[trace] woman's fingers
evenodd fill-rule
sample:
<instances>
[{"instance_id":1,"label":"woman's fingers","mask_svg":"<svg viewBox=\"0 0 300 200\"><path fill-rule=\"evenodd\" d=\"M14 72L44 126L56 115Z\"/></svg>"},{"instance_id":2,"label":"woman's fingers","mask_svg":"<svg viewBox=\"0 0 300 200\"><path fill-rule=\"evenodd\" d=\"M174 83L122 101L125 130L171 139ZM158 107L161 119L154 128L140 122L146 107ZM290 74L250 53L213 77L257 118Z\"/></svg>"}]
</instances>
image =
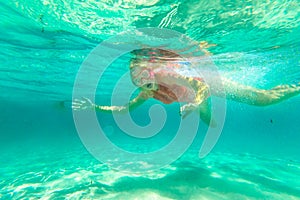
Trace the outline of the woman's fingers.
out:
<instances>
[{"instance_id":1,"label":"woman's fingers","mask_svg":"<svg viewBox=\"0 0 300 200\"><path fill-rule=\"evenodd\" d=\"M183 119L190 114L196 109L197 109L197 104L195 104L189 103L191 104L187 104L185 105L180 107L180 117L181 115Z\"/></svg>"},{"instance_id":2,"label":"woman's fingers","mask_svg":"<svg viewBox=\"0 0 300 200\"><path fill-rule=\"evenodd\" d=\"M82 103L82 104L86 102L87 100L86 101L83 97L82 99L75 99L74 102L78 103Z\"/></svg>"},{"instance_id":3,"label":"woman's fingers","mask_svg":"<svg viewBox=\"0 0 300 200\"><path fill-rule=\"evenodd\" d=\"M82 97L82 99L74 99L72 103L72 109L77 110L83 110L87 109L92 108L94 104L93 104L91 100L85 97Z\"/></svg>"},{"instance_id":4,"label":"woman's fingers","mask_svg":"<svg viewBox=\"0 0 300 200\"><path fill-rule=\"evenodd\" d=\"M92 102L89 98L83 97L82 100L83 98L85 102L86 101L92 104Z\"/></svg>"}]
</instances>

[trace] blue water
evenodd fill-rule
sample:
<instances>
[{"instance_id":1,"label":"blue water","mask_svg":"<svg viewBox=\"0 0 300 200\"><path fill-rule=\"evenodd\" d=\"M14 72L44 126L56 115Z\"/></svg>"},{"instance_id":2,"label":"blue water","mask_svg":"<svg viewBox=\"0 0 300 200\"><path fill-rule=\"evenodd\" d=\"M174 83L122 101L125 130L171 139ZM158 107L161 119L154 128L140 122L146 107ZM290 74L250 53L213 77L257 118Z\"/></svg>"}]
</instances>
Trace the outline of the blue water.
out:
<instances>
[{"instance_id":1,"label":"blue water","mask_svg":"<svg viewBox=\"0 0 300 200\"><path fill-rule=\"evenodd\" d=\"M124 31L132 32L137 28L152 27L167 28L181 33L198 42L204 41L212 46L208 49L211 58L221 75L244 84L259 88L268 89L281 84L295 84L300 82L300 2L291 0L263 1L197 1L193 0L179 1L79 1L34 0L30 1L9 1L0 3L1 18L0 23L0 113L0 199L300 199L300 152L299 148L300 136L300 95L275 105L263 107L251 106L227 100L227 109L224 127L216 145L206 157L200 159L198 153L208 127L201 121L194 142L183 155L174 162L150 172L138 173L134 170L125 172L112 167L107 163L99 161L89 153L78 135L70 106L75 78L83 62L98 44ZM149 108L155 104L162 105L168 115L167 122L158 136L150 139L138 139L127 137L115 122L111 114L97 113L98 118L108 138L118 146L128 151L146 153L160 149L172 139L179 126L178 104L164 105L155 100L151 100L131 113L136 123L144 126L150 123ZM114 85L122 75L128 71L129 55L127 54L113 62L98 86L95 99L98 104L109 105ZM103 155L114 157L113 152L107 151ZM124 95L129 86L123 85Z\"/></svg>"}]
</instances>

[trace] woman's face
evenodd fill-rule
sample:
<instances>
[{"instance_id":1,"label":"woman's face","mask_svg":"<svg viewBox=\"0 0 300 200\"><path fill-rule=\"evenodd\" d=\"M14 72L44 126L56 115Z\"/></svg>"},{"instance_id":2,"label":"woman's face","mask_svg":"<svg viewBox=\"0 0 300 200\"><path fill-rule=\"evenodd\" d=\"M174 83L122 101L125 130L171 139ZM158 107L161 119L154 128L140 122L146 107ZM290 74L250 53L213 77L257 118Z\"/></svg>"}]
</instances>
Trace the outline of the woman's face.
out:
<instances>
[{"instance_id":1,"label":"woman's face","mask_svg":"<svg viewBox=\"0 0 300 200\"><path fill-rule=\"evenodd\" d=\"M158 88L156 81L154 72L152 68L148 67L141 67L135 66L137 67L132 67L130 70L131 78L134 85L136 85L136 86L146 90L157 90Z\"/></svg>"}]
</instances>

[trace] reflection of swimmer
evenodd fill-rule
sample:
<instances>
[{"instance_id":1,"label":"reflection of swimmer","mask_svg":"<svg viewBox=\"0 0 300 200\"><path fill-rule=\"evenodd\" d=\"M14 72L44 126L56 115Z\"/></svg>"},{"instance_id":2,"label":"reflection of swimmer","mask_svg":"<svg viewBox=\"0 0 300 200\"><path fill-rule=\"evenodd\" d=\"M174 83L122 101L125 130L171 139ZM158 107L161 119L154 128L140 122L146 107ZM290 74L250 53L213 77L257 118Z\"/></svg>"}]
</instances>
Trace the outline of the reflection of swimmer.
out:
<instances>
[{"instance_id":1,"label":"reflection of swimmer","mask_svg":"<svg viewBox=\"0 0 300 200\"><path fill-rule=\"evenodd\" d=\"M76 99L72 104L73 110L94 108L99 111L108 112L124 112L132 110L143 103L150 98L156 99L166 104L177 102L186 103L180 109L180 114L184 117L194 110L199 108L200 112L200 116L203 121L209 124L211 120L211 114L208 99L210 95L222 97L225 93L227 99L258 106L265 106L277 103L299 94L300 94L300 84L296 85L283 85L275 87L269 90L259 89L237 83L221 77L223 86L223 90L219 88L218 81L210 81L207 84L202 78L198 77L188 76L178 73L182 68L183 64L186 67L188 63L180 58L177 54L163 50L158 50L149 49L145 50L135 50L133 53L142 57L133 58L130 63L130 72L133 83L141 89L141 91L138 96L130 101L127 105L121 106L102 106L93 104L90 100L85 98L81 100ZM152 54L150 57L141 56L147 50L147 55Z\"/></svg>"}]
</instances>

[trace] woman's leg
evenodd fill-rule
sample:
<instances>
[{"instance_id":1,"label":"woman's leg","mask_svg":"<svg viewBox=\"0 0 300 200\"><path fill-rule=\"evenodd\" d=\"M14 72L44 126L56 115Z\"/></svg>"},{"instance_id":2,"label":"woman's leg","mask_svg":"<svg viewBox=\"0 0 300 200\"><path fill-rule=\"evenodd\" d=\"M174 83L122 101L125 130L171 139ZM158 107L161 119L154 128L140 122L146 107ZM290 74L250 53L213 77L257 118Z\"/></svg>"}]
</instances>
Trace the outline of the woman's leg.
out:
<instances>
[{"instance_id":1,"label":"woman's leg","mask_svg":"<svg viewBox=\"0 0 300 200\"><path fill-rule=\"evenodd\" d=\"M247 86L225 79L222 80L222 81L227 100L228 99L244 103L252 105L261 106L265 106L275 104L280 102L297 95L300 94L300 83L296 85L281 85L268 90L255 88L253 87Z\"/></svg>"}]
</instances>

